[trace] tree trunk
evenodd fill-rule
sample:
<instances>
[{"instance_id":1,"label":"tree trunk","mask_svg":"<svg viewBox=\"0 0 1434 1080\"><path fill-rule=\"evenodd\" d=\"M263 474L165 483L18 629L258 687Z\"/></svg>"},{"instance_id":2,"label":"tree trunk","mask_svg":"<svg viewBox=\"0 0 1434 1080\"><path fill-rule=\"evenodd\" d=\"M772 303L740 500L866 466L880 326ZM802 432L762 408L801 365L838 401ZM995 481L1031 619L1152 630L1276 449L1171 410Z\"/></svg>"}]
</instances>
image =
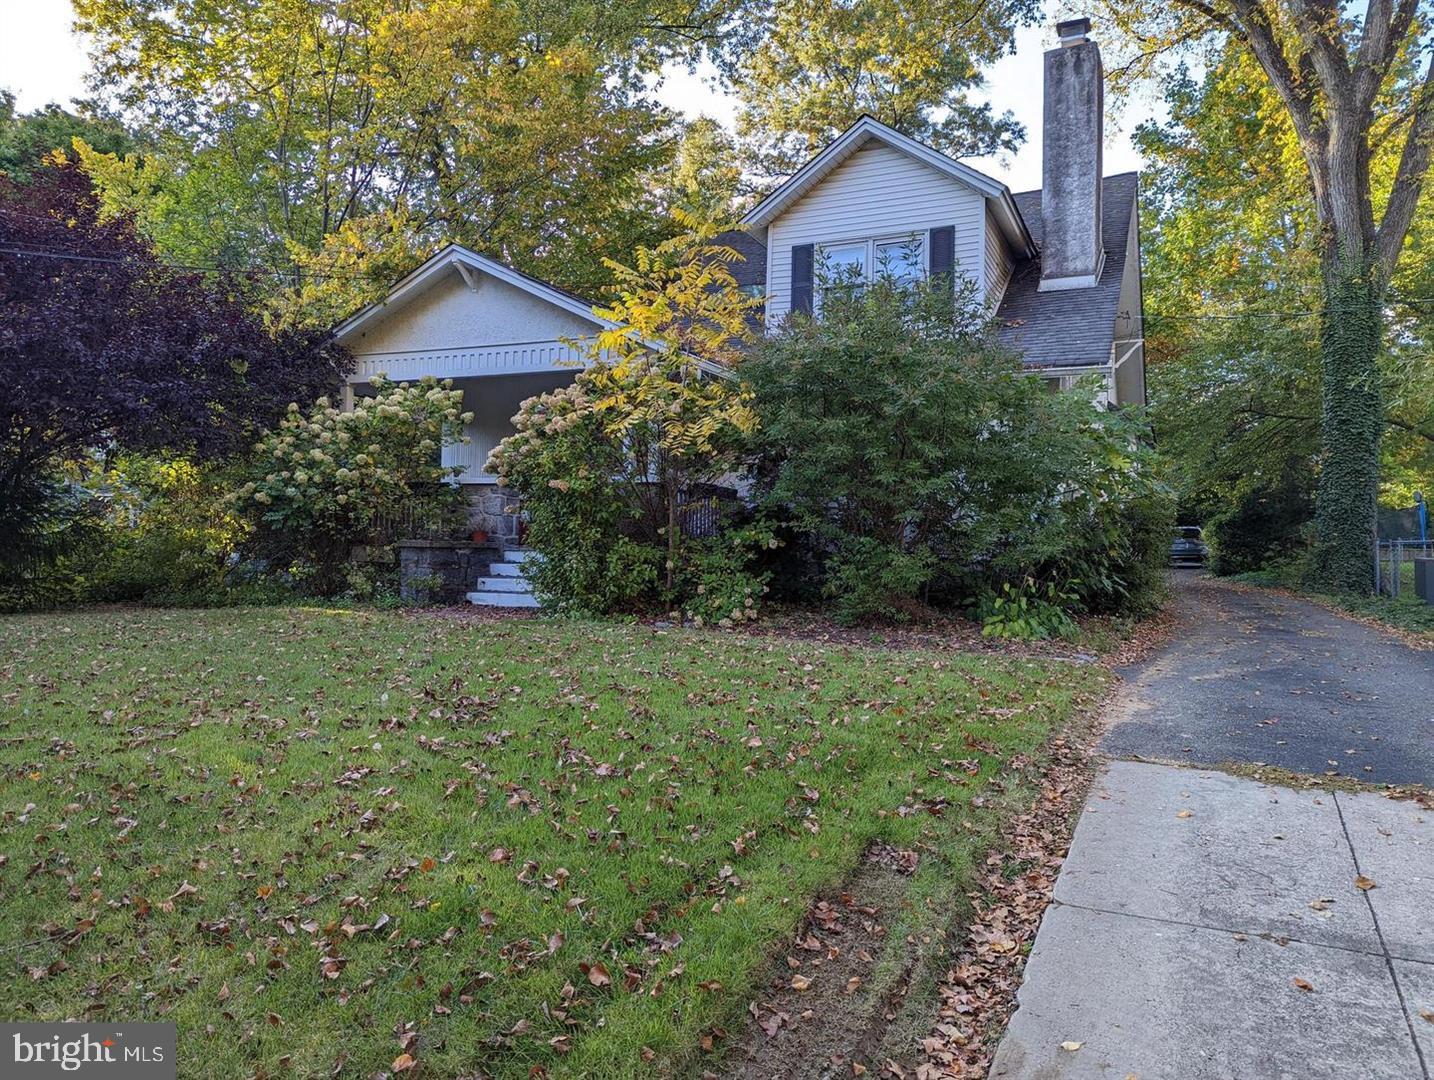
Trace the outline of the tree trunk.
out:
<instances>
[{"instance_id":1,"label":"tree trunk","mask_svg":"<svg viewBox=\"0 0 1434 1080\"><path fill-rule=\"evenodd\" d=\"M1311 572L1313 585L1329 591L1367 593L1372 589L1380 444L1383 422L1377 359L1383 338L1382 287L1380 274L1367 257L1327 255L1321 334L1323 381L1322 460L1317 496L1316 531Z\"/></svg>"},{"instance_id":2,"label":"tree trunk","mask_svg":"<svg viewBox=\"0 0 1434 1080\"><path fill-rule=\"evenodd\" d=\"M675 573L679 554L680 536L680 523L678 501L680 489L678 470L674 468L670 456L663 453L664 467L662 481L665 496L666 508L667 555L665 563L665 590L664 603L670 608L674 603Z\"/></svg>"}]
</instances>

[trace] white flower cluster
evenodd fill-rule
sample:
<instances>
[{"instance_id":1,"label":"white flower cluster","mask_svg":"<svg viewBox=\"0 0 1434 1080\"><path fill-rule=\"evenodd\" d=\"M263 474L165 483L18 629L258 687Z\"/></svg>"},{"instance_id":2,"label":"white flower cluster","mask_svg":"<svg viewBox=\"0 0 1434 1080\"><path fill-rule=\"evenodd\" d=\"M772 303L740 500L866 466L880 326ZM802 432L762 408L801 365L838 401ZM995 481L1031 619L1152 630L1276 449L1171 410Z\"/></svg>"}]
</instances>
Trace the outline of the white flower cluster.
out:
<instances>
[{"instance_id":1,"label":"white flower cluster","mask_svg":"<svg viewBox=\"0 0 1434 1080\"><path fill-rule=\"evenodd\" d=\"M372 383L373 395L362 399L350 412L336 407L328 398L318 398L308 416L293 402L278 426L255 445L256 461L270 463L261 473L234 493L235 502L257 504L271 514L282 512L286 520L314 520L377 512L391 507L417 484L434 483L453 474L438 461L438 447L460 441L463 425L472 421L472 414L462 412L462 391L453 389L452 382L426 378L415 384L393 383L380 377Z\"/></svg>"}]
</instances>

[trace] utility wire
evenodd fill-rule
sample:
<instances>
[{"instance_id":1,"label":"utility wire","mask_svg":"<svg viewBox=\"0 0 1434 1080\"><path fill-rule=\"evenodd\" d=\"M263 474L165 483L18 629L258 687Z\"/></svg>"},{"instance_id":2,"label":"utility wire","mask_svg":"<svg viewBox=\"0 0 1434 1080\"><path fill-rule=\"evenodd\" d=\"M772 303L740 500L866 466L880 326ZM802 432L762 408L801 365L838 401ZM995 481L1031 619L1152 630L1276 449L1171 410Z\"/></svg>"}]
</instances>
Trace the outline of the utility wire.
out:
<instances>
[{"instance_id":1,"label":"utility wire","mask_svg":"<svg viewBox=\"0 0 1434 1080\"><path fill-rule=\"evenodd\" d=\"M149 264L160 268L183 272L210 273L246 276L259 276L263 275L287 277L297 274L311 278L328 278L362 280L371 280L362 274L331 271L288 270L272 267L228 267L216 265L175 263L162 261L156 261ZM4 247L0 247L0 254L4 254L109 265L128 265L135 261L127 258L95 256L71 252Z\"/></svg>"},{"instance_id":2,"label":"utility wire","mask_svg":"<svg viewBox=\"0 0 1434 1080\"><path fill-rule=\"evenodd\" d=\"M191 264L156 261L152 265L173 271L251 276L266 275L280 277L302 276L313 279L355 280L372 282L371 278L363 274L337 271L288 270L272 267L229 267L210 264ZM1197 321L1236 321L1254 318L1294 319L1319 317L1320 312L1310 309L1286 311L1246 311L1227 314L1201 313L1145 313L1137 316L1129 312L1121 312L1119 317L1146 321L1160 320ZM132 259L88 255L72 252L28 248L0 247L0 254L6 254L83 262L93 264L127 265ZM1411 297L1396 296L1387 298L1388 303L1402 305L1434 304L1434 297Z\"/></svg>"}]
</instances>

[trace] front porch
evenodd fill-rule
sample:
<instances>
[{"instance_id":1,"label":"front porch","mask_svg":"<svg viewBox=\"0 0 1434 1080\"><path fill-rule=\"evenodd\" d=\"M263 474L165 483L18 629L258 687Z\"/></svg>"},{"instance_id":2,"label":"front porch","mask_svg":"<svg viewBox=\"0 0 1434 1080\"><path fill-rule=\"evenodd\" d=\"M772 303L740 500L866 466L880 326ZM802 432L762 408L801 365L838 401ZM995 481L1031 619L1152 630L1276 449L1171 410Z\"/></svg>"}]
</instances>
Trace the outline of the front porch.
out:
<instances>
[{"instance_id":1,"label":"front porch","mask_svg":"<svg viewBox=\"0 0 1434 1080\"><path fill-rule=\"evenodd\" d=\"M571 383L579 368L575 366L555 370L457 377L444 373L444 367L434 364L435 370L419 370L402 378L417 378L427 374L453 379L454 387L463 392L463 411L473 413L473 420L464 426L465 443L444 447L442 454L443 465L461 469L454 481L464 489L470 508L470 528L487 532L490 541L506 549L521 544L522 526L515 493L499 486L497 478L484 469L489 455L502 439L515 432L511 420L525 399ZM349 382L355 399L368 394L371 385L365 380L382 373L393 379L401 378L389 368L361 366Z\"/></svg>"}]
</instances>

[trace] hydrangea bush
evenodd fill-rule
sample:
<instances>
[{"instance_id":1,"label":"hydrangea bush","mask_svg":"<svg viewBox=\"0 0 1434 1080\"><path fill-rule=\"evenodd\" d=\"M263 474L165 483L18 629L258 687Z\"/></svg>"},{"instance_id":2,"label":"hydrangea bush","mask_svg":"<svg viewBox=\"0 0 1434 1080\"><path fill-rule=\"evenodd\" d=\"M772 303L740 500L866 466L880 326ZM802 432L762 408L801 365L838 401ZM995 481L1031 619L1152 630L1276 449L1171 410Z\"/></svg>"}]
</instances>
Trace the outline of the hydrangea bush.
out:
<instances>
[{"instance_id":1,"label":"hydrangea bush","mask_svg":"<svg viewBox=\"0 0 1434 1080\"><path fill-rule=\"evenodd\" d=\"M442 447L467 440L462 431L473 415L462 411L462 391L429 376L415 383L394 383L381 376L372 381L373 396L358 399L350 412L321 397L308 412L291 403L283 420L255 444L251 478L234 494L236 506L256 524L269 556L281 555L298 564L295 569L312 574L318 592L333 591L344 582L343 567L354 547L372 541L381 517L399 514L406 505L426 501L453 503L459 492L448 483L461 470L441 464Z\"/></svg>"}]
</instances>

